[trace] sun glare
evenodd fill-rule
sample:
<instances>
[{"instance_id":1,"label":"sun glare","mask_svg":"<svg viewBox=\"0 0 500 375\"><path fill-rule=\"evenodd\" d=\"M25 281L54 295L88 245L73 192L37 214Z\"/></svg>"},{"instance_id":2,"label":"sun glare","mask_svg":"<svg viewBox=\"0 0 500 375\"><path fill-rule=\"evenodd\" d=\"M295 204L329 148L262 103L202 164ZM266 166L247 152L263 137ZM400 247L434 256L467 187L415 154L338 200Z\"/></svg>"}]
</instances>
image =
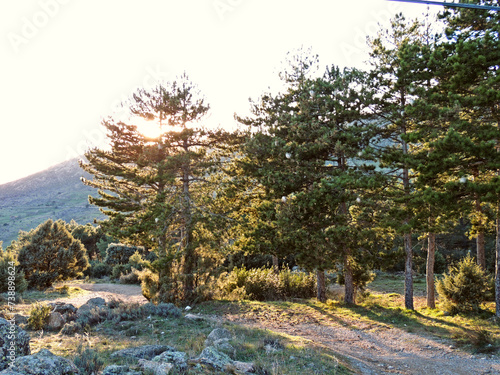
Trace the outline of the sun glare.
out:
<instances>
[{"instance_id":1,"label":"sun glare","mask_svg":"<svg viewBox=\"0 0 500 375\"><path fill-rule=\"evenodd\" d=\"M136 125L138 132L148 138L154 138L152 139L158 138L162 134L170 131L177 132L181 131L181 128L176 126L170 126L166 124L161 125L156 121L148 121L142 118L132 118L129 123Z\"/></svg>"}]
</instances>

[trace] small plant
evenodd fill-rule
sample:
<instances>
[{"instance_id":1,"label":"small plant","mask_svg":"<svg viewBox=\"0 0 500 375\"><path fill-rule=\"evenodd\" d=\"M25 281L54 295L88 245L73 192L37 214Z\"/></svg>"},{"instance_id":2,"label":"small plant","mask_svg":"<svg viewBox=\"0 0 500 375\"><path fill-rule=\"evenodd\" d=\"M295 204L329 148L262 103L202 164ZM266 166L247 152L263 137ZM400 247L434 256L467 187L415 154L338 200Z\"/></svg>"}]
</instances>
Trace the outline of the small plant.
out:
<instances>
[{"instance_id":1,"label":"small plant","mask_svg":"<svg viewBox=\"0 0 500 375\"><path fill-rule=\"evenodd\" d=\"M133 267L132 267L130 272L126 274L122 274L119 278L121 284L140 284L141 282L139 278L140 274L140 271L139 271Z\"/></svg>"},{"instance_id":2,"label":"small plant","mask_svg":"<svg viewBox=\"0 0 500 375\"><path fill-rule=\"evenodd\" d=\"M232 299L241 299L246 298L263 301L264 300L277 300L289 298L309 298L315 296L315 291L316 281L314 275L301 272L292 272L286 268L276 273L272 268L260 268L247 270L244 268L235 268L229 273L222 274L218 281L218 286L223 296Z\"/></svg>"},{"instance_id":3,"label":"small plant","mask_svg":"<svg viewBox=\"0 0 500 375\"><path fill-rule=\"evenodd\" d=\"M470 255L466 257L455 266L450 266L448 272L442 280L438 280L436 287L439 294L443 299L443 306L449 313L454 314L461 312L479 312L481 303L489 299L491 280L491 276L487 275L483 269L478 265Z\"/></svg>"},{"instance_id":4,"label":"small plant","mask_svg":"<svg viewBox=\"0 0 500 375\"><path fill-rule=\"evenodd\" d=\"M80 344L77 349L77 354L74 359L74 363L76 367L80 370L80 374L85 375L94 375L98 373L103 367L104 361L100 359L96 351L87 347L84 350L82 345Z\"/></svg>"},{"instance_id":5,"label":"small plant","mask_svg":"<svg viewBox=\"0 0 500 375\"><path fill-rule=\"evenodd\" d=\"M45 326L47 322L52 309L51 306L46 305L38 303L35 303L30 310L30 314L28 318L28 326L35 330L40 330Z\"/></svg>"}]
</instances>

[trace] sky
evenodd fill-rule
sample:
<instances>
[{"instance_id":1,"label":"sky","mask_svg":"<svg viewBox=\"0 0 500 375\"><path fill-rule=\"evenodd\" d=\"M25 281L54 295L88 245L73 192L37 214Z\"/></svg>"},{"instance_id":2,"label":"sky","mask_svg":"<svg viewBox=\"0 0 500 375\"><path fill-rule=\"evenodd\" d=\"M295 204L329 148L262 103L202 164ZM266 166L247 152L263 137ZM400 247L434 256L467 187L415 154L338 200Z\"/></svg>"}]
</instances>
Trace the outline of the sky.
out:
<instances>
[{"instance_id":1,"label":"sky","mask_svg":"<svg viewBox=\"0 0 500 375\"><path fill-rule=\"evenodd\" d=\"M409 19L422 18L426 8L422 5L379 0L301 0L134 0L11 0L0 2L0 184L26 176L82 154L91 147L105 145L106 139L101 119L111 116L122 116L124 110L118 104L125 100L138 88L152 88L158 83L171 81L184 72L196 83L212 108L206 125L230 128L237 126L233 114L246 115L249 109L249 98L256 99L270 87L279 85L278 73L288 53L305 46L320 56L320 66L365 67L368 56L366 36L375 36L380 27L388 27L390 18L400 11ZM441 7L433 6L431 12L440 11Z\"/></svg>"}]
</instances>

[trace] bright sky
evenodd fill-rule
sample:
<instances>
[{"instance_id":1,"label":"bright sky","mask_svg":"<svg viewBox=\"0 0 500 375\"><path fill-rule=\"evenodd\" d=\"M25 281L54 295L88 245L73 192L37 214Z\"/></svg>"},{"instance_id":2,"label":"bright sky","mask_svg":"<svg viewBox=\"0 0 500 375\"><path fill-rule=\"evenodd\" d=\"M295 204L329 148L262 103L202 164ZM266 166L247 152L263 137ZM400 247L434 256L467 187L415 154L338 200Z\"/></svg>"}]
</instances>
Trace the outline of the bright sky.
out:
<instances>
[{"instance_id":1,"label":"bright sky","mask_svg":"<svg viewBox=\"0 0 500 375\"><path fill-rule=\"evenodd\" d=\"M119 102L125 99L138 87L153 87L156 82L170 80L185 71L198 86L211 106L210 123L228 127L234 126L233 113L246 114L249 108L248 97L257 98L269 87L275 85L278 71L288 52L304 46L312 48L320 57L322 66L331 65L362 67L367 58L366 35L376 35L378 22L386 26L395 13L402 12L409 18L419 17L427 8L421 5L377 0L204 0L21 0L23 1L0 1L0 184L20 178L81 154L93 144L102 144L105 138L100 119L114 113ZM434 6L433 12L442 8Z\"/></svg>"}]
</instances>

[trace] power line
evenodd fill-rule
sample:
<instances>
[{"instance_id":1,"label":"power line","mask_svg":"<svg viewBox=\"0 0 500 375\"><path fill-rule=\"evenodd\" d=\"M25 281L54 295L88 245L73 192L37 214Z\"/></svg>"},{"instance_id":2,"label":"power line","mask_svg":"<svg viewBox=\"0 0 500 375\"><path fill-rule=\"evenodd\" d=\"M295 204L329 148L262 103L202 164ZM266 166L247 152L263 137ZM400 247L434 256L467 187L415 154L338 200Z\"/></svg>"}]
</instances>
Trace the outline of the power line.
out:
<instances>
[{"instance_id":1,"label":"power line","mask_svg":"<svg viewBox=\"0 0 500 375\"><path fill-rule=\"evenodd\" d=\"M421 0L388 0L390 1L394 1L414 3L421 4L440 5L448 7L454 7L474 9L500 11L500 6L494 6L474 4L462 3L455 3L443 1Z\"/></svg>"}]
</instances>

